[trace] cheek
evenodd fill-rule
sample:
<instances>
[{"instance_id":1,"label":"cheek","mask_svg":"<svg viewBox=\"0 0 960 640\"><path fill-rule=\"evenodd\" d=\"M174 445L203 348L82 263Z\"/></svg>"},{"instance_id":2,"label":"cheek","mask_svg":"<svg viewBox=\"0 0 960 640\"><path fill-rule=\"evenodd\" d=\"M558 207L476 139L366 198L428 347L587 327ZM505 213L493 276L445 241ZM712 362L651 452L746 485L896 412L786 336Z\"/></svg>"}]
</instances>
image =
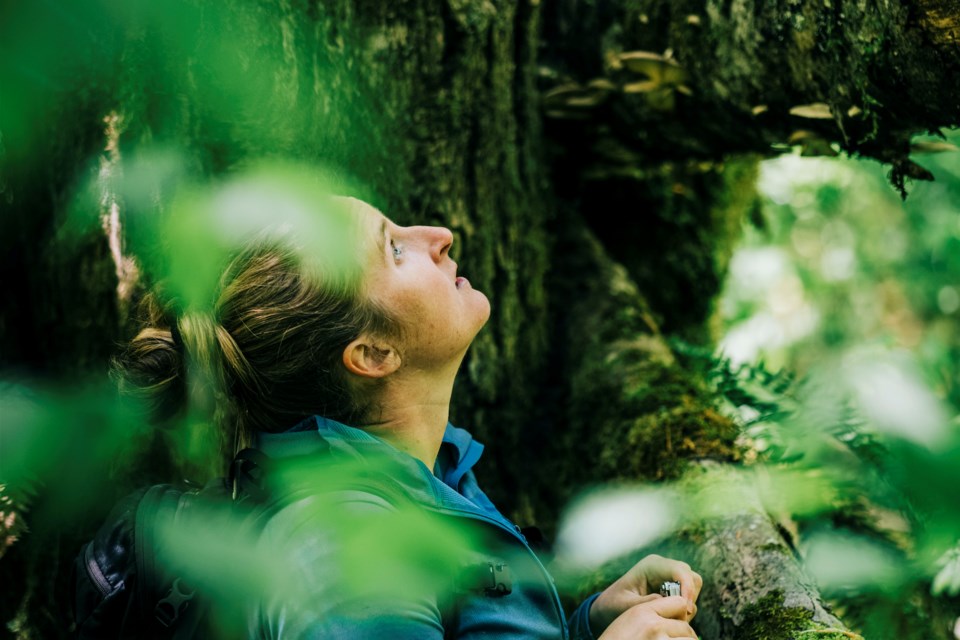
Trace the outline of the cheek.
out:
<instances>
[{"instance_id":1,"label":"cheek","mask_svg":"<svg viewBox=\"0 0 960 640\"><path fill-rule=\"evenodd\" d=\"M419 289L398 292L389 302L391 311L396 314L412 334L422 338L428 338L439 330L448 327L453 315L453 302L446 297L435 292L425 292Z\"/></svg>"},{"instance_id":2,"label":"cheek","mask_svg":"<svg viewBox=\"0 0 960 640\"><path fill-rule=\"evenodd\" d=\"M462 316L466 311L463 307L462 292L458 291L448 282L436 274L429 271L419 271L408 277L396 278L390 282L380 299L383 305L400 320L412 342L423 344L443 342L451 338L453 333L458 333L463 320Z\"/></svg>"}]
</instances>

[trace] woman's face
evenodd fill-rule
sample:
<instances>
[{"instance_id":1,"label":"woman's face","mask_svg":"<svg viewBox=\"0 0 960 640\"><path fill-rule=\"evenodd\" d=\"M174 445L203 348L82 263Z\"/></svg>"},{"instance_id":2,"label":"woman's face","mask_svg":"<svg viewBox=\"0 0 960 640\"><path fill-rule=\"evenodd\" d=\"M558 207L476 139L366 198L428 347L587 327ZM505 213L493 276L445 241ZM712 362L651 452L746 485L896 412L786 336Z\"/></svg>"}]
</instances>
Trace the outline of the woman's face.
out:
<instances>
[{"instance_id":1,"label":"woman's face","mask_svg":"<svg viewBox=\"0 0 960 640\"><path fill-rule=\"evenodd\" d=\"M405 366L435 368L460 359L490 315L489 301L483 293L473 288L467 279L457 276L457 265L448 255L453 240L452 233L444 227L415 226L403 227L396 225L371 205L349 197L347 202L360 221L363 240L368 256L364 278L367 291L371 298L394 315L403 326L403 341L399 347Z\"/></svg>"}]
</instances>

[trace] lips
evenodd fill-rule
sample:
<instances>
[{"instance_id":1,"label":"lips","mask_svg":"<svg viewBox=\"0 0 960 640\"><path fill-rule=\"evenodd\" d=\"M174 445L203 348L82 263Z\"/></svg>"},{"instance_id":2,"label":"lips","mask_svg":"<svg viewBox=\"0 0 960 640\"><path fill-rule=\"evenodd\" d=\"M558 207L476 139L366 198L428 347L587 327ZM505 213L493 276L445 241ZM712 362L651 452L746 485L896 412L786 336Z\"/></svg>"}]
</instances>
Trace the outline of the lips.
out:
<instances>
[{"instance_id":1,"label":"lips","mask_svg":"<svg viewBox=\"0 0 960 640\"><path fill-rule=\"evenodd\" d=\"M461 287L464 283L469 284L469 282L466 278L462 277L457 277L455 281L456 288L461 288Z\"/></svg>"}]
</instances>

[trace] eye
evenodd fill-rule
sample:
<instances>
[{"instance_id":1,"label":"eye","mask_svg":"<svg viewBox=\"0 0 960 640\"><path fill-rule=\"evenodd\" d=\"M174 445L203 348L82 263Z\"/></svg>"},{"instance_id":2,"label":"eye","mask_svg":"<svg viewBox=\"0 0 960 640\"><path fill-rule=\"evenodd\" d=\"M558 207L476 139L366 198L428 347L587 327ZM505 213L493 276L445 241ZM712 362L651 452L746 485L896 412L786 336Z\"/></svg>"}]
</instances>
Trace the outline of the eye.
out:
<instances>
[{"instance_id":1,"label":"eye","mask_svg":"<svg viewBox=\"0 0 960 640\"><path fill-rule=\"evenodd\" d=\"M396 244L391 238L390 244L391 250L395 259L395 260L399 260L403 253L403 247Z\"/></svg>"}]
</instances>

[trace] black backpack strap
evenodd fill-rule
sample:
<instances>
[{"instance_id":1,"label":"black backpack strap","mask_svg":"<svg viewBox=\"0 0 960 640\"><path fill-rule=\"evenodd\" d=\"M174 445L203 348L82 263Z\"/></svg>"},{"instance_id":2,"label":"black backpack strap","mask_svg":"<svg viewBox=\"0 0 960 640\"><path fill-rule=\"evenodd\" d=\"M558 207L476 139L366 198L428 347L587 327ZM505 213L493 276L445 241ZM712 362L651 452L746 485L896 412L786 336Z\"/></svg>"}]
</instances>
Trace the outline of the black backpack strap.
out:
<instances>
[{"instance_id":1,"label":"black backpack strap","mask_svg":"<svg viewBox=\"0 0 960 640\"><path fill-rule=\"evenodd\" d=\"M160 576L156 553L157 537L155 529L158 514L163 508L163 495L166 489L166 485L154 485L148 489L138 505L135 518L134 545L137 570L136 588L137 592L136 602L140 603L139 619L145 622L152 621L148 626L152 627L153 613L152 609L157 600L155 594L164 578Z\"/></svg>"},{"instance_id":2,"label":"black backpack strap","mask_svg":"<svg viewBox=\"0 0 960 640\"><path fill-rule=\"evenodd\" d=\"M128 637L130 633L125 633L125 621L136 619L140 611L134 597L137 569L135 558L134 539L137 508L148 488L142 488L126 496L116 504L94 536L79 552L74 563L74 607L75 637L81 640L108 637Z\"/></svg>"},{"instance_id":3,"label":"black backpack strap","mask_svg":"<svg viewBox=\"0 0 960 640\"><path fill-rule=\"evenodd\" d=\"M199 622L199 612L190 606L196 592L182 577L171 574L164 566L163 558L158 557L166 545L161 528L175 524L184 505L194 494L190 492L182 493L169 485L154 485L146 493L137 508L135 531L135 544L138 574L137 586L138 600L141 604L140 618L152 635L168 636L175 629L175 637L190 638Z\"/></svg>"},{"instance_id":4,"label":"black backpack strap","mask_svg":"<svg viewBox=\"0 0 960 640\"><path fill-rule=\"evenodd\" d=\"M260 450L252 448L246 448L237 453L230 467L228 483L231 493L231 498L235 501L239 501L248 497L258 502L265 502L269 496L266 486L266 477L273 464L272 459Z\"/></svg>"},{"instance_id":5,"label":"black backpack strap","mask_svg":"<svg viewBox=\"0 0 960 640\"><path fill-rule=\"evenodd\" d=\"M154 618L163 626L174 631L172 638L177 639L194 638L202 617L201 607L197 606L192 602L196 594L196 590L187 585L181 577L177 577L162 598L156 602L153 612Z\"/></svg>"}]
</instances>

